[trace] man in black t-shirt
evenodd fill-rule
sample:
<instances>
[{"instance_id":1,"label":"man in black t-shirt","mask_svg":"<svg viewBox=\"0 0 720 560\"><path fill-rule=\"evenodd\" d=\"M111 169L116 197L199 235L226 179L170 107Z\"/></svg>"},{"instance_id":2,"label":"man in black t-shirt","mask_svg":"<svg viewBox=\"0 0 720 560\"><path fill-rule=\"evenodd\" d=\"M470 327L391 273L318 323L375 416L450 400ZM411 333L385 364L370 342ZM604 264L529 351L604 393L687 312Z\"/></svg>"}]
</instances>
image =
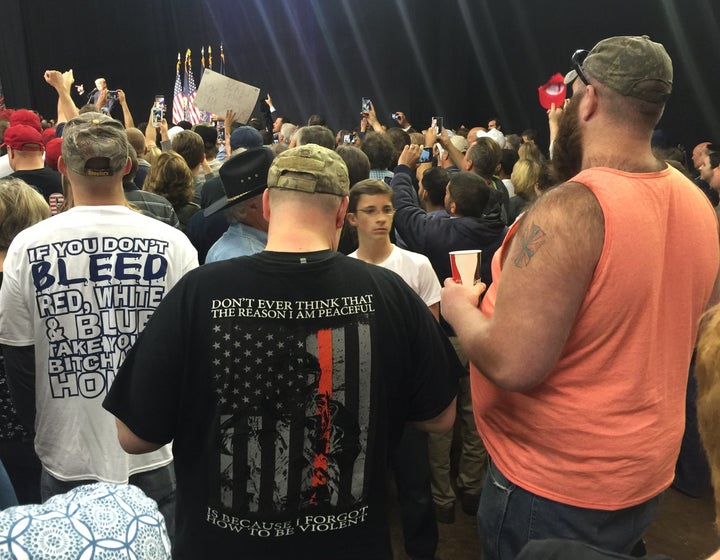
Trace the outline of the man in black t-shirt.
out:
<instances>
[{"instance_id":1,"label":"man in black t-shirt","mask_svg":"<svg viewBox=\"0 0 720 560\"><path fill-rule=\"evenodd\" d=\"M130 453L144 453L172 440L177 480L175 558L224 557L242 552L244 558L392 559L385 509L387 460L407 419L426 431L447 431L454 421L456 384L461 368L448 342L422 300L396 274L335 252L348 201L349 181L345 165L334 151L311 144L283 152L271 165L263 203L270 226L266 252L206 265L186 276L159 307L121 369L103 405L117 417L120 443Z\"/></svg>"},{"instance_id":2,"label":"man in black t-shirt","mask_svg":"<svg viewBox=\"0 0 720 560\"><path fill-rule=\"evenodd\" d=\"M8 149L9 163L14 172L9 176L21 179L41 193L49 203L52 194L62 194L62 179L60 173L50 168L45 166L43 158L44 152L44 145L41 133L31 126L24 124L17 124L7 128L4 137L4 142Z\"/></svg>"}]
</instances>

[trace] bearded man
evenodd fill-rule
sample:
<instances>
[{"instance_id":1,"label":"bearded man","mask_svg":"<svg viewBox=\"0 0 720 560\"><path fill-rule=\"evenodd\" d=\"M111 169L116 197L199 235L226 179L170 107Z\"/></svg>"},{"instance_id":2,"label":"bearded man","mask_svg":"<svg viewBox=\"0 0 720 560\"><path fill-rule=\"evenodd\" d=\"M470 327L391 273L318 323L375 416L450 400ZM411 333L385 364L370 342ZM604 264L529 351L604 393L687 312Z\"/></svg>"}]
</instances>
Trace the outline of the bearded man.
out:
<instances>
[{"instance_id":1,"label":"bearded man","mask_svg":"<svg viewBox=\"0 0 720 560\"><path fill-rule=\"evenodd\" d=\"M682 436L687 373L701 314L717 297L718 229L713 210L705 196L685 177L652 155L650 139L672 89L672 63L663 46L644 37L613 37L599 42L591 51L577 51L566 81L574 90L555 139L553 161L564 183L544 195L514 224L493 260L493 282L479 309L477 304L484 285L465 286L446 280L440 306L471 361L472 398L477 426L492 460L477 512L485 559L514 559L530 539L570 538L619 553L630 553L654 518L660 495L671 483Z\"/></svg>"}]
</instances>

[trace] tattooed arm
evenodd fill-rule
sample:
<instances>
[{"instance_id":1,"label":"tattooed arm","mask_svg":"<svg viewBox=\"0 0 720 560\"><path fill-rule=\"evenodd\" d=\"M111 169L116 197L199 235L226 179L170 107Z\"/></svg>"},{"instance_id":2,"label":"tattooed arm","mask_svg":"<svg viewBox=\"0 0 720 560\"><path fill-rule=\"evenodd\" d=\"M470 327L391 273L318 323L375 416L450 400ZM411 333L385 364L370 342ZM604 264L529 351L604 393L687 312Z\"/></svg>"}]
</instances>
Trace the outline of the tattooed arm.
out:
<instances>
[{"instance_id":1,"label":"tattooed arm","mask_svg":"<svg viewBox=\"0 0 720 560\"><path fill-rule=\"evenodd\" d=\"M565 184L543 195L525 215L505 255L493 316L489 319L475 306L482 288L461 286L448 279L442 294L441 309L443 315L453 327L470 359L485 376L502 388L517 391L526 391L541 383L557 362L574 324L601 254L604 241L604 219L598 202L587 188L579 184Z\"/></svg>"}]
</instances>

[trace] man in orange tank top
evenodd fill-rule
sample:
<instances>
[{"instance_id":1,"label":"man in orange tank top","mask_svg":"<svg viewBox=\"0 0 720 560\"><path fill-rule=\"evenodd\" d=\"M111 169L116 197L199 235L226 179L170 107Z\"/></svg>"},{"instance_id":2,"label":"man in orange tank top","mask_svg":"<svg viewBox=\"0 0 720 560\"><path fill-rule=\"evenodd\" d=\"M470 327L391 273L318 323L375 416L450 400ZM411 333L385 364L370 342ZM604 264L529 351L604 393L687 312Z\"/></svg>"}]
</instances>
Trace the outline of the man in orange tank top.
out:
<instances>
[{"instance_id":1,"label":"man in orange tank top","mask_svg":"<svg viewBox=\"0 0 720 560\"><path fill-rule=\"evenodd\" d=\"M574 91L555 138L553 164L562 184L544 195L515 223L493 261L493 283L477 309L483 285L463 286L446 279L441 305L442 313L454 328L473 365L471 375L475 420L492 460L480 503L478 523L485 559L514 559L528 540L555 538L573 539L620 553L632 552L653 519L661 492L670 485L683 431L684 401L688 368L701 314L717 298L718 228L710 203L691 182L652 155L650 139L672 89L672 63L663 46L644 37L613 37L599 42L591 51L576 51L566 82Z\"/></svg>"}]
</instances>

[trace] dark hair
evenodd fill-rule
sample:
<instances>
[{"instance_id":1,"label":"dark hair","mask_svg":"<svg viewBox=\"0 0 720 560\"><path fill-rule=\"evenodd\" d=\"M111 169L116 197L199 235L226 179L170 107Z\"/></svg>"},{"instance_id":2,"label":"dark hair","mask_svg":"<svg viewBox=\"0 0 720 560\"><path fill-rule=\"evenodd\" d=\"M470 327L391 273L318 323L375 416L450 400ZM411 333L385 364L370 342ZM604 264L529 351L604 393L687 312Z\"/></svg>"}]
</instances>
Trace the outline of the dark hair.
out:
<instances>
[{"instance_id":1,"label":"dark hair","mask_svg":"<svg viewBox=\"0 0 720 560\"><path fill-rule=\"evenodd\" d=\"M449 194L450 200L456 204L456 214L460 216L468 216L477 218L481 217L490 196L490 188L481 177L473 173L465 172L458 172L450 175L450 182L447 188Z\"/></svg>"},{"instance_id":2,"label":"dark hair","mask_svg":"<svg viewBox=\"0 0 720 560\"><path fill-rule=\"evenodd\" d=\"M411 143L411 136L400 127L393 127L388 129L385 135L390 141L392 144L394 149L393 160L391 163L396 162L400 154L403 150L405 146L409 146Z\"/></svg>"},{"instance_id":3,"label":"dark hair","mask_svg":"<svg viewBox=\"0 0 720 560\"><path fill-rule=\"evenodd\" d=\"M720 164L720 151L716 151L714 152L710 152L709 155L710 168L713 169L719 166Z\"/></svg>"},{"instance_id":4,"label":"dark hair","mask_svg":"<svg viewBox=\"0 0 720 560\"><path fill-rule=\"evenodd\" d=\"M483 177L489 178L494 174L502 155L502 150L498 144L490 138L486 137L481 137L468 149L466 157L472 162L472 168L474 172Z\"/></svg>"},{"instance_id":5,"label":"dark hair","mask_svg":"<svg viewBox=\"0 0 720 560\"><path fill-rule=\"evenodd\" d=\"M324 116L317 114L312 114L308 119L307 125L309 126L313 126L317 125L322 126L326 126L326 121L324 117Z\"/></svg>"},{"instance_id":6,"label":"dark hair","mask_svg":"<svg viewBox=\"0 0 720 560\"><path fill-rule=\"evenodd\" d=\"M195 168L202 162L205 155L205 147L202 137L197 133L190 130L184 130L179 132L173 137L171 145L173 150L182 156L191 170Z\"/></svg>"},{"instance_id":7,"label":"dark hair","mask_svg":"<svg viewBox=\"0 0 720 560\"><path fill-rule=\"evenodd\" d=\"M446 192L447 185L450 180L450 174L446 169L439 167L431 167L425 171L422 177L422 188L427 191L430 202L435 206L442 206L444 203L444 199Z\"/></svg>"},{"instance_id":8,"label":"dark hair","mask_svg":"<svg viewBox=\"0 0 720 560\"><path fill-rule=\"evenodd\" d=\"M192 125L189 121L183 120L175 124L178 126L184 129L185 130L190 130L192 129Z\"/></svg>"},{"instance_id":9,"label":"dark hair","mask_svg":"<svg viewBox=\"0 0 720 560\"><path fill-rule=\"evenodd\" d=\"M324 126L315 125L298 128L296 139L297 146L308 144L316 144L331 150L335 149L335 139L331 130Z\"/></svg>"},{"instance_id":10,"label":"dark hair","mask_svg":"<svg viewBox=\"0 0 720 560\"><path fill-rule=\"evenodd\" d=\"M510 176L510 175L515 164L519 159L519 155L515 150L511 150L503 149L500 161L500 165L502 170L505 175Z\"/></svg>"},{"instance_id":11,"label":"dark hair","mask_svg":"<svg viewBox=\"0 0 720 560\"><path fill-rule=\"evenodd\" d=\"M265 127L260 119L256 117L252 117L247 121L247 126L249 126L261 132L266 129L265 128Z\"/></svg>"},{"instance_id":12,"label":"dark hair","mask_svg":"<svg viewBox=\"0 0 720 560\"><path fill-rule=\"evenodd\" d=\"M357 183L350 189L349 196L348 212L353 213L357 212L357 205L358 201L362 195L386 195L390 197L391 203L393 199L393 191L391 187L381 179L366 179Z\"/></svg>"},{"instance_id":13,"label":"dark hair","mask_svg":"<svg viewBox=\"0 0 720 560\"><path fill-rule=\"evenodd\" d=\"M348 169L349 181L351 187L357 183L369 177L370 169L370 162L367 156L361 149L348 145L340 145L335 150L345 163Z\"/></svg>"},{"instance_id":14,"label":"dark hair","mask_svg":"<svg viewBox=\"0 0 720 560\"><path fill-rule=\"evenodd\" d=\"M559 184L555 179L555 175L553 167L551 161L546 161L541 164L540 172L538 178L538 189L543 192L548 190L553 187Z\"/></svg>"},{"instance_id":15,"label":"dark hair","mask_svg":"<svg viewBox=\"0 0 720 560\"><path fill-rule=\"evenodd\" d=\"M371 169L388 169L393 160L394 150L392 142L383 134L375 132L368 132L363 139L361 147L362 151L367 155L371 165Z\"/></svg>"},{"instance_id":16,"label":"dark hair","mask_svg":"<svg viewBox=\"0 0 720 560\"><path fill-rule=\"evenodd\" d=\"M534 129L527 129L523 131L522 130L521 136L527 137L530 140L535 141L537 138L537 131Z\"/></svg>"}]
</instances>

